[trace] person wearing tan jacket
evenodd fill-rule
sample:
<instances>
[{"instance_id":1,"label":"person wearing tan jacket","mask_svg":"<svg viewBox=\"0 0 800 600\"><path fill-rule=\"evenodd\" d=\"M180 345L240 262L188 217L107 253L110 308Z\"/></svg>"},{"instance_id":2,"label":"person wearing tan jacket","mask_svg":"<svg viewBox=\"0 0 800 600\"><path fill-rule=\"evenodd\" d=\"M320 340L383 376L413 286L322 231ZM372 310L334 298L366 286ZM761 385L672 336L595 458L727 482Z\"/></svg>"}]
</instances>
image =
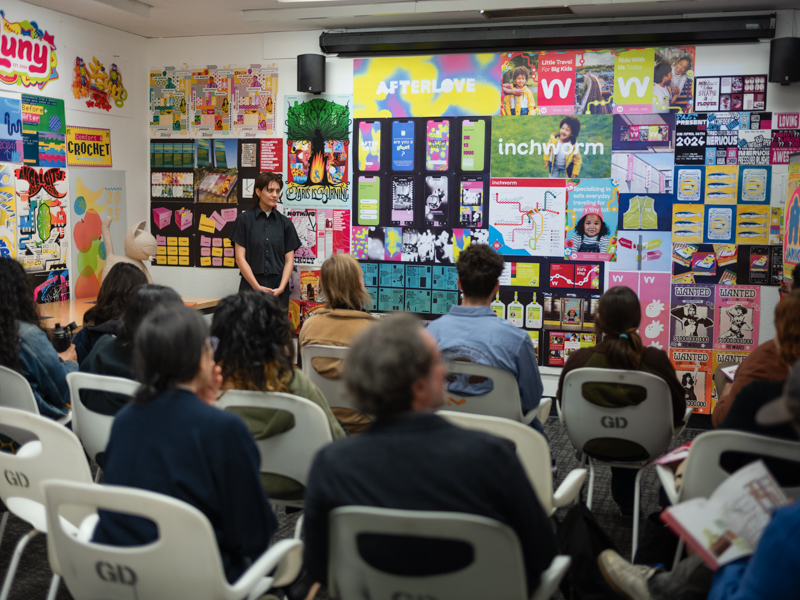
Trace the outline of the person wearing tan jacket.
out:
<instances>
[{"instance_id":1,"label":"person wearing tan jacket","mask_svg":"<svg viewBox=\"0 0 800 600\"><path fill-rule=\"evenodd\" d=\"M353 339L364 329L378 320L362 308L372 300L363 287L363 273L357 260L349 254L335 254L323 263L320 275L321 290L326 300L324 308L318 310L303 324L299 336L299 346L316 345L349 346ZM343 407L336 407L331 410L350 433L361 433L371 425L371 420L365 415ZM337 379L341 377L341 360L326 358L313 359L312 365L319 374L326 378Z\"/></svg>"}]
</instances>

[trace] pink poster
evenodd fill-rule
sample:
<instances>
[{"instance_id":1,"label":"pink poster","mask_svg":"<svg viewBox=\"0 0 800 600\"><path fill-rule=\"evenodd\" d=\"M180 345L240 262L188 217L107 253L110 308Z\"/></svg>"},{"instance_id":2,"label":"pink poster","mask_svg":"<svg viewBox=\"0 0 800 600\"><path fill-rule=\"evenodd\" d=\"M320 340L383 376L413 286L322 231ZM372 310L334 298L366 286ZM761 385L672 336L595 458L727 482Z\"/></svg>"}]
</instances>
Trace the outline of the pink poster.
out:
<instances>
[{"instance_id":1,"label":"pink poster","mask_svg":"<svg viewBox=\"0 0 800 600\"><path fill-rule=\"evenodd\" d=\"M538 99L540 114L574 114L575 96L575 69L576 51L553 52L539 52L539 78Z\"/></svg>"},{"instance_id":2,"label":"pink poster","mask_svg":"<svg viewBox=\"0 0 800 600\"><path fill-rule=\"evenodd\" d=\"M760 288L756 286L733 286L717 285L716 290L716 299L715 304L717 328L715 333L714 348L722 350L753 351L758 343L759 316L760 310Z\"/></svg>"},{"instance_id":3,"label":"pink poster","mask_svg":"<svg viewBox=\"0 0 800 600\"><path fill-rule=\"evenodd\" d=\"M645 273L639 273L640 279L639 295L641 311L640 333L644 347L655 347L666 351L669 345L670 297L670 288L671 278L669 273Z\"/></svg>"},{"instance_id":4,"label":"pink poster","mask_svg":"<svg viewBox=\"0 0 800 600\"><path fill-rule=\"evenodd\" d=\"M613 271L609 273L609 288L617 286L625 286L631 288L638 296L639 292L639 272L633 272Z\"/></svg>"}]
</instances>

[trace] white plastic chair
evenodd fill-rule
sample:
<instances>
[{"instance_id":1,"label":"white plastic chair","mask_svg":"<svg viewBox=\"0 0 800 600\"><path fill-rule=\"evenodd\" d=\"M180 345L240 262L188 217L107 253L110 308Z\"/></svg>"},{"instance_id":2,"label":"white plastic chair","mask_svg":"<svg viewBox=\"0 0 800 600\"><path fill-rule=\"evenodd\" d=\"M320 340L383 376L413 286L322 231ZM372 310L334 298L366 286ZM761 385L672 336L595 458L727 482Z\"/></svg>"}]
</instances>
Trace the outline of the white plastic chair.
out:
<instances>
[{"instance_id":1,"label":"white plastic chair","mask_svg":"<svg viewBox=\"0 0 800 600\"><path fill-rule=\"evenodd\" d=\"M206 516L195 507L165 495L128 487L49 481L43 485L46 501L46 513L51 532L48 538L48 554L53 569L63 577L70 592L76 599L128 600L135 598L154 600L182 598L197 600L237 600L258 598L272 587L287 585L296 578L302 563L302 542L298 540L282 540L268 549L232 584L227 582L214 532ZM55 524L63 509L72 505L84 506L91 514L91 523L97 522L96 511L101 509L143 517L157 523L159 539L145 546L119 547L91 542L89 536L76 537ZM277 566L277 570L273 576L267 576Z\"/></svg>"},{"instance_id":2,"label":"white plastic chair","mask_svg":"<svg viewBox=\"0 0 800 600\"><path fill-rule=\"evenodd\" d=\"M16 409L0 408L0 422L28 432L39 439L25 443L16 454L0 453L0 470L5 474L0 479L0 497L11 512L32 525L33 529L21 538L17 544L0 595L0 600L7 600L22 553L29 541L39 533L49 533L45 516L45 500L41 485L45 481L56 479L80 483L92 483L92 476L79 439L68 429L49 419ZM74 511L69 514L69 522L64 525L74 532L84 515ZM59 577L54 573L47 599L52 600L57 592Z\"/></svg>"},{"instance_id":3,"label":"white plastic chair","mask_svg":"<svg viewBox=\"0 0 800 600\"><path fill-rule=\"evenodd\" d=\"M528 600L528 596L522 551L516 534L510 527L492 519L475 515L450 512L414 511L358 506L336 508L330 515L329 584L332 595L344 600L406 598L435 598L439 600L485 600L489 598L501 598L505 600ZM410 536L434 540L441 539L465 542L474 550L474 560L464 568L453 572L415 577L390 574L371 566L358 551L358 537L363 534L376 534ZM534 600L549 600L572 562L569 556L556 556L541 577L537 590L530 598Z\"/></svg>"},{"instance_id":4,"label":"white plastic chair","mask_svg":"<svg viewBox=\"0 0 800 600\"><path fill-rule=\"evenodd\" d=\"M96 390L133 397L140 385L135 381L124 378L106 376L80 372L75 372L67 375L67 382L69 387L73 416L73 431L78 436L91 459L97 464L97 455L105 451L109 439L114 417L92 411L85 406L80 397L80 390ZM94 481L99 481L102 470L98 467Z\"/></svg>"},{"instance_id":5,"label":"white plastic chair","mask_svg":"<svg viewBox=\"0 0 800 600\"><path fill-rule=\"evenodd\" d=\"M489 393L483 395L467 396L460 396L447 391L446 410L451 411L500 417L527 424L531 423L537 416L543 424L549 416L552 398L542 398L539 406L523 415L519 392L519 387L515 378L509 371L473 362L453 361L449 363L449 372L488 378L492 380L493 388Z\"/></svg>"},{"instance_id":6,"label":"white plastic chair","mask_svg":"<svg viewBox=\"0 0 800 600\"><path fill-rule=\"evenodd\" d=\"M40 414L38 406L29 382L23 375L9 368L0 366L0 407L6 407L21 410L38 415ZM34 438L19 439L13 435L24 436L27 432L15 431L3 422L0 426L0 432L11 437L21 444ZM69 423L72 417L71 412L55 421L63 425Z\"/></svg>"},{"instance_id":7,"label":"white plastic chair","mask_svg":"<svg viewBox=\"0 0 800 600\"><path fill-rule=\"evenodd\" d=\"M290 413L294 419L294 425L290 430L263 440L255 440L260 456L260 472L279 475L290 478L307 487L309 475L314 458L319 450L333 441L329 420L323 409L307 399L287 393L227 390L216 404L221 409L240 408L273 409ZM304 507L304 500L285 500L270 498L270 502L277 506ZM302 516L297 522L295 535L299 538L303 521Z\"/></svg>"},{"instance_id":8,"label":"white plastic chair","mask_svg":"<svg viewBox=\"0 0 800 600\"><path fill-rule=\"evenodd\" d=\"M676 490L674 472L666 466L656 465L656 470L668 498L673 505L695 498L708 498L714 491L730 474L720 465L723 453L732 451L757 455L761 457L780 458L800 463L800 443L746 432L731 430L717 430L703 433L695 438L689 449L680 488ZM800 487L783 487L784 492L796 501L800 496ZM675 557L675 564L680 559L684 545L681 538Z\"/></svg>"},{"instance_id":9,"label":"white plastic chair","mask_svg":"<svg viewBox=\"0 0 800 600\"><path fill-rule=\"evenodd\" d=\"M666 452L672 440L683 431L692 412L691 408L686 409L682 426L676 430L673 426L673 417L671 395L668 385L662 378L647 372L597 368L581 368L568 372L564 380L561 406L557 405L560 422L566 427L568 436L574 447L581 452L589 464L589 484L587 506L590 510L594 487L595 465L600 464L617 467L637 469L635 482L632 548L632 558L635 557L638 541L638 533L641 481L644 466ZM646 390L646 399L635 406L617 407L613 408L600 406L589 401L583 396L583 385L595 383L617 385L640 386ZM598 439L627 441L637 444L641 452L638 457L613 459L596 455L586 449L588 443Z\"/></svg>"},{"instance_id":10,"label":"white plastic chair","mask_svg":"<svg viewBox=\"0 0 800 600\"><path fill-rule=\"evenodd\" d=\"M527 475L546 514L551 517L558 508L565 506L574 500L579 493L587 474L587 470L582 468L572 470L554 493L553 488L550 450L545 437L530 427L504 418L447 411L438 411L439 415L459 427L481 431L508 439L514 443L517 455Z\"/></svg>"},{"instance_id":11,"label":"white plastic chair","mask_svg":"<svg viewBox=\"0 0 800 600\"><path fill-rule=\"evenodd\" d=\"M311 344L301 348L302 371L322 392L328 401L330 408L345 408L357 411L355 404L347 393L342 379L332 379L324 377L315 370L312 364L314 358L324 358L337 359L343 361L349 353L349 347Z\"/></svg>"}]
</instances>

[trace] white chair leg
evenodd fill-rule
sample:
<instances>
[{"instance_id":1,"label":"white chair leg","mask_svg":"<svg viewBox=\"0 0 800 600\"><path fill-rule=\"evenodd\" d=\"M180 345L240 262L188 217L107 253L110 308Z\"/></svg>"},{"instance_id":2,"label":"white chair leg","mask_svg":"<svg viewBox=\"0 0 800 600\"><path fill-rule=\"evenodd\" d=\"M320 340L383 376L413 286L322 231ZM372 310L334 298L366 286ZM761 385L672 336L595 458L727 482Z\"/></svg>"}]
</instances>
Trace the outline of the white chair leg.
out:
<instances>
[{"instance_id":1,"label":"white chair leg","mask_svg":"<svg viewBox=\"0 0 800 600\"><path fill-rule=\"evenodd\" d=\"M28 542L39 533L36 529L33 529L20 539L14 551L12 559L8 569L2 590L0 593L0 600L7 600L9 595L11 586L22 554Z\"/></svg>"},{"instance_id":2,"label":"white chair leg","mask_svg":"<svg viewBox=\"0 0 800 600\"><path fill-rule=\"evenodd\" d=\"M296 539L300 539L301 535L302 528L304 521L304 513L299 516L299 517L296 524L294 538Z\"/></svg>"},{"instance_id":3,"label":"white chair leg","mask_svg":"<svg viewBox=\"0 0 800 600\"><path fill-rule=\"evenodd\" d=\"M680 560L682 556L684 548L684 543L683 539L679 538L678 544L673 562L673 570Z\"/></svg>"},{"instance_id":4,"label":"white chair leg","mask_svg":"<svg viewBox=\"0 0 800 600\"><path fill-rule=\"evenodd\" d=\"M60 576L56 574L53 574L47 598L47 600L55 600L56 596L59 586L60 580Z\"/></svg>"},{"instance_id":5,"label":"white chair leg","mask_svg":"<svg viewBox=\"0 0 800 600\"><path fill-rule=\"evenodd\" d=\"M2 542L2 540L4 532L8 519L10 512L6 511L0 520L0 545Z\"/></svg>"},{"instance_id":6,"label":"white chair leg","mask_svg":"<svg viewBox=\"0 0 800 600\"><path fill-rule=\"evenodd\" d=\"M98 466L95 476L94 481L95 483L99 483L100 482L100 478L102 473L102 469Z\"/></svg>"},{"instance_id":7,"label":"white chair leg","mask_svg":"<svg viewBox=\"0 0 800 600\"><path fill-rule=\"evenodd\" d=\"M636 475L635 482L634 505L632 541L631 562L634 563L638 544L638 533L639 519L640 505L641 483L641 479L645 469L639 469Z\"/></svg>"},{"instance_id":8,"label":"white chair leg","mask_svg":"<svg viewBox=\"0 0 800 600\"><path fill-rule=\"evenodd\" d=\"M591 510L594 487L595 475L595 468L594 461L590 456L588 460L590 474L589 479L588 496L586 505L589 510Z\"/></svg>"}]
</instances>

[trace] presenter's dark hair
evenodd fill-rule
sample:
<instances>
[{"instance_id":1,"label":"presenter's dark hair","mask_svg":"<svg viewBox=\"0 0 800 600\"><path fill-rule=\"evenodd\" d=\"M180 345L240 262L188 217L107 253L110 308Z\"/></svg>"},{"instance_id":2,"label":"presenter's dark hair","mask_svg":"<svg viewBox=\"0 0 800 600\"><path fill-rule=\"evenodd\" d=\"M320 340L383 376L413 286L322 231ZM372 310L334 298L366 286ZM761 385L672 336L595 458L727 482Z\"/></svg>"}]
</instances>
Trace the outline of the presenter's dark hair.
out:
<instances>
[{"instance_id":1,"label":"presenter's dark hair","mask_svg":"<svg viewBox=\"0 0 800 600\"><path fill-rule=\"evenodd\" d=\"M103 279L98 295L96 304L85 313L83 320L84 325L99 325L113 319L119 319L124 313L133 294L139 286L147 284L147 279L143 271L131 263L117 263L108 272Z\"/></svg>"},{"instance_id":2,"label":"presenter's dark hair","mask_svg":"<svg viewBox=\"0 0 800 600\"><path fill-rule=\"evenodd\" d=\"M261 172L256 178L254 184L253 197L257 203L258 201L258 197L256 193L256 190L268 189L269 184L272 182L276 182L279 186L279 190L282 190L284 185L281 173Z\"/></svg>"},{"instance_id":3,"label":"presenter's dark hair","mask_svg":"<svg viewBox=\"0 0 800 600\"><path fill-rule=\"evenodd\" d=\"M0 365L19 371L21 366L19 362L19 341L18 322L25 322L40 326L40 321L35 305L33 292L28 282L24 269L21 264L12 258L0 257Z\"/></svg>"},{"instance_id":4,"label":"presenter's dark hair","mask_svg":"<svg viewBox=\"0 0 800 600\"><path fill-rule=\"evenodd\" d=\"M456 265L464 296L471 299L484 299L490 296L504 268L504 261L502 257L487 245L471 244L461 252Z\"/></svg>"},{"instance_id":5,"label":"presenter's dark hair","mask_svg":"<svg viewBox=\"0 0 800 600\"><path fill-rule=\"evenodd\" d=\"M136 379L142 384L133 399L134 404L143 404L151 401L164 391L174 387L178 383L190 382L199 371L200 360L208 338L208 328L201 315L196 311L184 306L171 305L160 307L145 317L135 334L134 353L134 360Z\"/></svg>"},{"instance_id":6,"label":"presenter's dark hair","mask_svg":"<svg viewBox=\"0 0 800 600\"><path fill-rule=\"evenodd\" d=\"M125 311L117 327L117 341L125 346L133 344L137 330L146 316L161 306L182 306L183 302L179 294L174 290L166 286L146 284L135 290Z\"/></svg>"},{"instance_id":7,"label":"presenter's dark hair","mask_svg":"<svg viewBox=\"0 0 800 600\"><path fill-rule=\"evenodd\" d=\"M639 368L643 352L643 345L637 330L641 321L641 310L638 297L631 289L625 286L614 286L601 296L595 321L595 332L609 342L606 352L607 363L610 368L635 370Z\"/></svg>"},{"instance_id":8,"label":"presenter's dark hair","mask_svg":"<svg viewBox=\"0 0 800 600\"><path fill-rule=\"evenodd\" d=\"M291 336L291 326L286 312L275 297L266 293L248 290L222 299L215 312L211 327L211 334L220 340L214 357L221 368L224 383L233 380L237 386L242 383L249 389L264 391L287 391L294 374L294 349Z\"/></svg>"}]
</instances>

